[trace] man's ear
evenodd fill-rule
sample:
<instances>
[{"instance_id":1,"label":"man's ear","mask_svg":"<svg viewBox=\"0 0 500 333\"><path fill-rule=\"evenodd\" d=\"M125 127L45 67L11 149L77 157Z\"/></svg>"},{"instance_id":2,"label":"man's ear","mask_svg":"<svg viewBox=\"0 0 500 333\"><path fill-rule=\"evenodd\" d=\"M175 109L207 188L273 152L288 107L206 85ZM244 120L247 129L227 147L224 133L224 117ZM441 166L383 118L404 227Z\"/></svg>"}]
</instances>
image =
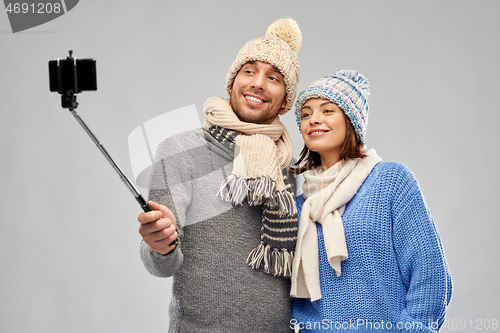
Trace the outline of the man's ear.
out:
<instances>
[{"instance_id":1,"label":"man's ear","mask_svg":"<svg viewBox=\"0 0 500 333\"><path fill-rule=\"evenodd\" d=\"M281 109L284 109L282 110L286 109L287 102L286 99L286 95L281 106Z\"/></svg>"}]
</instances>

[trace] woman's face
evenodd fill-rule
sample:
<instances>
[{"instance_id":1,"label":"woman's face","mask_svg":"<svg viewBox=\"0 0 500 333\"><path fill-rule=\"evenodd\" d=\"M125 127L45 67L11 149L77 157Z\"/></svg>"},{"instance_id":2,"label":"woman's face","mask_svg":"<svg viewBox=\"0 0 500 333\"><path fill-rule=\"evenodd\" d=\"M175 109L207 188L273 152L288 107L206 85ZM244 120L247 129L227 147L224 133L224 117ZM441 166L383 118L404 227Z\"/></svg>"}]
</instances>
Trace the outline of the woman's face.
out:
<instances>
[{"instance_id":1,"label":"woman's face","mask_svg":"<svg viewBox=\"0 0 500 333\"><path fill-rule=\"evenodd\" d=\"M305 143L309 150L319 153L323 167L328 168L336 163L341 153L346 133L345 113L336 104L324 99L317 98L307 100L303 107L301 112L302 116L301 131Z\"/></svg>"}]
</instances>

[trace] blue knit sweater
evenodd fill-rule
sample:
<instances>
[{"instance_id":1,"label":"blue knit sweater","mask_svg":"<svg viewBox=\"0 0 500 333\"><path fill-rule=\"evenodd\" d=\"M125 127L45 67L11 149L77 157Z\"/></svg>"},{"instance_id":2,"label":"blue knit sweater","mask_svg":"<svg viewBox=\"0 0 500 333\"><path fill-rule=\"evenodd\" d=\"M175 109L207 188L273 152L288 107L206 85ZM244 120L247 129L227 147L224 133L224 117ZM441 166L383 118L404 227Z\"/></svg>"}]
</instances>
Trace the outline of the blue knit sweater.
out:
<instances>
[{"instance_id":1,"label":"blue knit sweater","mask_svg":"<svg viewBox=\"0 0 500 333\"><path fill-rule=\"evenodd\" d=\"M372 171L346 208L342 218L344 226L349 258L341 262L342 274L338 277L327 261L321 224L316 223L318 235L320 277L322 298L313 302L308 299L293 299L292 322L301 328L300 332L437 332L443 323L447 306L452 296L452 282L440 238L417 181L407 167L398 162L380 162ZM297 202L299 215L305 199L299 195Z\"/></svg>"}]
</instances>

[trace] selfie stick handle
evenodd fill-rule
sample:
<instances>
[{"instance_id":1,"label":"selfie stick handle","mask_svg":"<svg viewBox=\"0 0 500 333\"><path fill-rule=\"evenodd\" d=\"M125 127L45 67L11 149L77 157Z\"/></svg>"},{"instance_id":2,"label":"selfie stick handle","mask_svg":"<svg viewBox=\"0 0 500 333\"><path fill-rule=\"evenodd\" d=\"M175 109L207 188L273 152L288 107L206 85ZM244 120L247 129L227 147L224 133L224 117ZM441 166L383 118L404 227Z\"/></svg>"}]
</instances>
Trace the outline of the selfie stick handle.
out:
<instances>
[{"instance_id":1,"label":"selfie stick handle","mask_svg":"<svg viewBox=\"0 0 500 333\"><path fill-rule=\"evenodd\" d=\"M145 200L128 178L122 171L119 166L118 166L92 132L87 126L74 109L70 109L70 111L74 116L87 133L92 139L99 149L103 154L119 175L122 180L131 192L145 213L153 210L149 204Z\"/></svg>"}]
</instances>

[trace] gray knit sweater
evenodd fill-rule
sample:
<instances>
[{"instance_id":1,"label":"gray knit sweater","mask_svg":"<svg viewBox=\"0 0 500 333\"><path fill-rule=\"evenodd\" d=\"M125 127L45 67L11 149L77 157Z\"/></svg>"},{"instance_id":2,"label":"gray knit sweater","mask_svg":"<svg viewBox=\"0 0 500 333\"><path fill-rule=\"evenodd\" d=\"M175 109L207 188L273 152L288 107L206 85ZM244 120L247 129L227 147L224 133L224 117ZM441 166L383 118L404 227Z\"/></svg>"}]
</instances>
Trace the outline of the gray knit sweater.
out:
<instances>
[{"instance_id":1,"label":"gray knit sweater","mask_svg":"<svg viewBox=\"0 0 500 333\"><path fill-rule=\"evenodd\" d=\"M173 276L173 293L170 308L170 323L169 332L267 332L271 333L290 332L290 279L268 275L261 270L254 270L246 264L247 255L260 242L262 206L251 207L246 203L235 206L219 198L217 193L224 179L231 174L234 156L234 145L227 142L221 143L201 128L179 134L164 141L157 150L149 187L149 199L169 207L176 216L180 235L180 243L170 254L162 255L152 251L146 243L141 242L141 257L147 270L152 274L159 277ZM295 190L295 180L285 169L285 182Z\"/></svg>"}]
</instances>

